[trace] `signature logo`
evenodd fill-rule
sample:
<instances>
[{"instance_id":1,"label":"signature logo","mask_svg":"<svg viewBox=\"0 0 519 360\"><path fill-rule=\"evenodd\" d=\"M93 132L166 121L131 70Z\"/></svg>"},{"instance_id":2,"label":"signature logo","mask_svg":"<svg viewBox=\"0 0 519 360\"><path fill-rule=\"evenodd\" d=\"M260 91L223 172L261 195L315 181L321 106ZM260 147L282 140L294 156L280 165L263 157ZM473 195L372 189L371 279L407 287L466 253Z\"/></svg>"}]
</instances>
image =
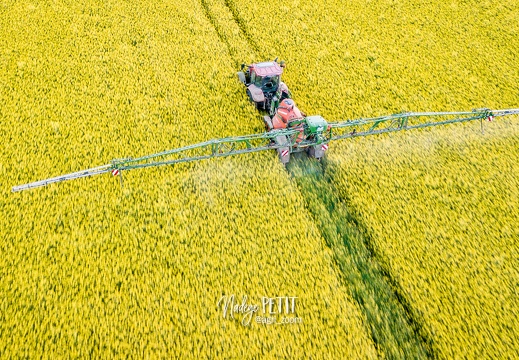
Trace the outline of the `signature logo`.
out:
<instances>
[{"instance_id":1,"label":"signature logo","mask_svg":"<svg viewBox=\"0 0 519 360\"><path fill-rule=\"evenodd\" d=\"M223 319L241 319L242 326L249 326L254 318L256 323L268 325L275 324L291 324L302 323L302 318L296 316L296 306L298 297L293 296L271 297L263 297L257 302L249 302L248 295L243 295L240 302L233 293L232 295L223 295L217 303L217 307L222 309Z\"/></svg>"}]
</instances>

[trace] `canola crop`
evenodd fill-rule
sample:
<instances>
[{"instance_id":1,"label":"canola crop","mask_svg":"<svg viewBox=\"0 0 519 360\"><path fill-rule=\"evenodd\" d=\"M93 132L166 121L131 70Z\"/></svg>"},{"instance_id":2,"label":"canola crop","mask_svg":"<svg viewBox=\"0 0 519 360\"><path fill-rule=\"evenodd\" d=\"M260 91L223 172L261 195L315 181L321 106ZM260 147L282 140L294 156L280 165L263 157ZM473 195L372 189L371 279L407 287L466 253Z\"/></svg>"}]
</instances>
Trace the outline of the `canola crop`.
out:
<instances>
[{"instance_id":1,"label":"canola crop","mask_svg":"<svg viewBox=\"0 0 519 360\"><path fill-rule=\"evenodd\" d=\"M11 186L110 162L114 158L139 156L216 137L262 132L261 120L235 77L235 69L229 50L207 15L207 3L185 2L69 2L35 3L21 1L0 4L0 82L1 86L0 133L3 143L0 153L0 252L0 353L6 357L175 358L280 358L375 358L377 353L362 315L337 271L331 253L305 209L301 198L272 152L199 163L126 172L122 190L117 179L107 175L61 183L33 191L11 194ZM240 324L241 317L224 318L218 299L234 293L238 299L247 294L250 303L258 303L262 297L297 296L296 314L303 322L289 325Z\"/></svg>"},{"instance_id":2,"label":"canola crop","mask_svg":"<svg viewBox=\"0 0 519 360\"><path fill-rule=\"evenodd\" d=\"M513 358L518 351L515 321L517 314L517 221L517 167L514 160L517 154L517 117L507 120L501 118L485 126L485 135L481 134L478 124L460 125L331 144L326 169L332 190L349 203L366 232L376 257L394 280L410 309L413 319L421 324L422 337L429 339L435 355L441 358ZM458 2L370 1L290 1L277 5L268 0L249 2L228 1L242 18L255 13L255 21L244 23L251 38L270 39L261 52L270 57L281 55L288 65L284 78L294 95L297 104L308 114L320 114L330 121L383 115L407 111L452 111L486 107L494 109L519 107L519 71L517 65L519 42L518 2L512 1L496 3L473 1ZM274 15L261 10L274 6L279 10Z\"/></svg>"},{"instance_id":3,"label":"canola crop","mask_svg":"<svg viewBox=\"0 0 519 360\"><path fill-rule=\"evenodd\" d=\"M107 176L78 180L20 194L10 194L11 186L101 164L115 158L138 156L213 138L262 132L261 121L234 76L239 64L279 57L289 64L283 76L301 109L310 114L320 114L329 120L374 116L407 110L430 111L517 107L518 4L513 1L448 3L436 1L425 3L385 1L260 1L206 0L198 2L52 2L4 2L0 7L0 117L1 240L0 283L0 353L8 357L209 357L372 358L404 353L396 345L386 354L373 340L366 315L353 300L351 286L333 263L338 260L328 248L304 203L305 194L290 181L272 152L126 173L122 191L114 178ZM440 358L514 357L518 350L514 324L517 311L516 272L517 168L513 160L517 147L517 118L510 121L496 119L481 136L472 125L331 144L327 166L337 198L345 199L366 229L377 260L394 280L434 352ZM291 326L242 326L239 319L224 319L216 303L225 294L247 295L256 303L261 296L297 296L302 323ZM372 309L386 309L386 304L371 303Z\"/></svg>"},{"instance_id":4,"label":"canola crop","mask_svg":"<svg viewBox=\"0 0 519 360\"><path fill-rule=\"evenodd\" d=\"M517 335L514 329L519 306L519 297L515 290L519 273L516 266L519 253L517 242L519 235L516 224L519 220L518 166L515 160L519 146L519 118L508 119L486 126L485 135L478 134L478 127L466 126L463 136L455 126L446 129L426 131L417 135L402 134L382 139L357 139L349 143L338 145L338 151L328 158L336 170L333 176L340 194L348 198L360 221L364 224L380 256L379 260L395 277L412 305L417 318L424 323L427 336L433 339L434 352L443 358L452 358L463 354L469 358L513 358L517 351Z\"/></svg>"}]
</instances>

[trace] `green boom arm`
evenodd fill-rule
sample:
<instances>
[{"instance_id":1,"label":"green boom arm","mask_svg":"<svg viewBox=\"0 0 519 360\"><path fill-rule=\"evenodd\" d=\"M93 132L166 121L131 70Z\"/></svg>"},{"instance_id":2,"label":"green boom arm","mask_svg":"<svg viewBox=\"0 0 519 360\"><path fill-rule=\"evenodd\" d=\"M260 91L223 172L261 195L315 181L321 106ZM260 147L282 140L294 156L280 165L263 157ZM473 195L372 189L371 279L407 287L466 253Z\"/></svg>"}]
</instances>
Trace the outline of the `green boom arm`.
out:
<instances>
[{"instance_id":1,"label":"green boom arm","mask_svg":"<svg viewBox=\"0 0 519 360\"><path fill-rule=\"evenodd\" d=\"M301 129L287 129L285 130L274 130L266 133L219 139L215 139L204 142L133 159L117 159L106 165L13 187L11 191L15 192L43 186L53 183L101 174L109 172L116 173L127 170L202 160L214 157L221 157L267 150L286 148L291 148L296 145L296 141ZM330 123L329 128L323 132L324 139L316 140L316 144L326 143L330 141L361 136L373 135L390 132L428 127L461 122L491 120L495 117L519 114L519 109L495 110L479 109L468 112L441 112L403 113L373 118L352 120ZM281 138L287 140L284 142L274 141ZM305 145L312 145L305 141Z\"/></svg>"},{"instance_id":2,"label":"green boom arm","mask_svg":"<svg viewBox=\"0 0 519 360\"><path fill-rule=\"evenodd\" d=\"M329 141L361 136L365 136L397 131L415 129L478 120L482 123L484 119L491 120L495 117L519 114L519 109L494 110L486 109L478 109L468 112L412 112L372 118L351 120L340 122L330 123L331 128L328 137Z\"/></svg>"},{"instance_id":3,"label":"green boom arm","mask_svg":"<svg viewBox=\"0 0 519 360\"><path fill-rule=\"evenodd\" d=\"M110 164L90 169L80 171L30 183L13 187L11 191L15 192L48 185L48 184L111 172L165 165L202 160L214 157L222 157L234 155L275 149L293 146L299 130L276 130L266 133L216 139L191 145L137 158L118 159L112 160ZM287 143L277 143L272 140L281 135L287 139Z\"/></svg>"}]
</instances>

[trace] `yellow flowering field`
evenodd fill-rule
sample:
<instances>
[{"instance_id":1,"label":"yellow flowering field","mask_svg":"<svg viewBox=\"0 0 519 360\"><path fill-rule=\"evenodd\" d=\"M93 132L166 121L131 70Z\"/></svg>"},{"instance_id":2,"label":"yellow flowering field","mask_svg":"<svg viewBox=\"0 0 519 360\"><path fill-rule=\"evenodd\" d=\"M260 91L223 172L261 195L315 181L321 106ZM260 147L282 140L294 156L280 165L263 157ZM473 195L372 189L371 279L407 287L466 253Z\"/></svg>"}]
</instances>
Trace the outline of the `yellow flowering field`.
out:
<instances>
[{"instance_id":1,"label":"yellow flowering field","mask_svg":"<svg viewBox=\"0 0 519 360\"><path fill-rule=\"evenodd\" d=\"M267 58L279 56L288 63L284 78L298 104L307 114L320 114L329 120L376 116L403 111L433 111L462 110L483 107L517 107L518 89L516 85L519 71L517 67L519 25L517 21L518 2L507 0L496 3L485 1L448 2L436 0L427 2L407 1L380 1L356 0L344 2L338 0L328 1L293 0L279 3L268 0L245 2L233 0L221 0L237 11L237 20L242 20L248 35L260 49L260 55Z\"/></svg>"},{"instance_id":2,"label":"yellow flowering field","mask_svg":"<svg viewBox=\"0 0 519 360\"><path fill-rule=\"evenodd\" d=\"M0 353L3 357L186 358L464 358L514 357L518 350L514 322L517 317L517 221L518 214L517 117L486 124L482 135L477 123L332 143L324 166L302 161L285 171L274 153L260 153L183 165L124 172L124 188L110 175L64 183L12 195L11 186L108 163L113 158L135 157L205 140L264 131L261 120L235 76L240 64L280 57L288 66L283 76L301 110L333 120L381 115L404 111L432 111L519 107L518 4L511 0L499 2L324 1L290 0L285 2L220 0L145 2L98 1L76 2L61 0L49 3L4 1L0 6L0 134L4 144L0 151L0 334ZM271 318L261 311L275 303L288 312L294 324L268 324Z\"/></svg>"},{"instance_id":3,"label":"yellow flowering field","mask_svg":"<svg viewBox=\"0 0 519 360\"><path fill-rule=\"evenodd\" d=\"M377 354L363 314L351 296L348 283L340 276L331 253L304 206L304 202L272 152L183 165L126 172L123 189L117 179L107 175L52 185L38 190L12 194L11 186L103 164L115 158L139 156L216 137L262 132L263 123L235 78L236 64L225 38L212 23L218 8L209 2L86 1L10 2L0 4L0 133L3 145L0 151L0 253L0 353L2 357L91 358L309 358L375 358ZM264 324L255 317L263 314L264 298L296 298L289 312L295 324ZM243 326L243 296L248 307L259 306L247 326ZM223 304L234 294L236 301L234 320Z\"/></svg>"},{"instance_id":4,"label":"yellow flowering field","mask_svg":"<svg viewBox=\"0 0 519 360\"><path fill-rule=\"evenodd\" d=\"M515 323L519 312L519 298L517 291L519 247L517 243L519 215L519 167L516 160L519 144L519 117L508 120L500 120L486 126L485 135L478 134L479 126L451 127L442 130L436 129L416 134L404 133L389 137L359 139L338 145L337 150L329 157L334 185L340 195L347 198L370 237L382 263L393 274L411 303L416 317L425 323L424 329L433 340L435 353L444 358L466 357L471 358L513 358L517 352L517 335Z\"/></svg>"}]
</instances>

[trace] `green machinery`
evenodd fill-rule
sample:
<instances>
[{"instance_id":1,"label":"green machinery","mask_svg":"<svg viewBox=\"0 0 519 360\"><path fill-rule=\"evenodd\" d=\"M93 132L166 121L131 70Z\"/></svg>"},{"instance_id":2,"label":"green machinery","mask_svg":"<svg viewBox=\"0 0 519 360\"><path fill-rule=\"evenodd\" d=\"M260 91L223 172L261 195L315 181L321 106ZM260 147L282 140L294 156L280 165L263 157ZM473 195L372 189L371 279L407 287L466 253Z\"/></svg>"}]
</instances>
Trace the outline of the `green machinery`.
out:
<instances>
[{"instance_id":1,"label":"green machinery","mask_svg":"<svg viewBox=\"0 0 519 360\"><path fill-rule=\"evenodd\" d=\"M53 183L107 173L120 176L121 185L123 180L122 173L129 170L194 161L269 150L276 150L282 163L288 162L292 153L306 151L311 157L322 158L331 141L350 138L450 124L473 121L480 121L483 131L483 121L492 120L496 117L519 114L519 109L492 110L488 109L477 109L472 111L458 112L442 112L402 113L385 116L328 123L325 119L318 115L310 116L295 120L288 124L286 129L273 130L259 134L216 139L137 158L117 159L105 165L30 183L13 187L11 191L15 192L43 186Z\"/></svg>"}]
</instances>

